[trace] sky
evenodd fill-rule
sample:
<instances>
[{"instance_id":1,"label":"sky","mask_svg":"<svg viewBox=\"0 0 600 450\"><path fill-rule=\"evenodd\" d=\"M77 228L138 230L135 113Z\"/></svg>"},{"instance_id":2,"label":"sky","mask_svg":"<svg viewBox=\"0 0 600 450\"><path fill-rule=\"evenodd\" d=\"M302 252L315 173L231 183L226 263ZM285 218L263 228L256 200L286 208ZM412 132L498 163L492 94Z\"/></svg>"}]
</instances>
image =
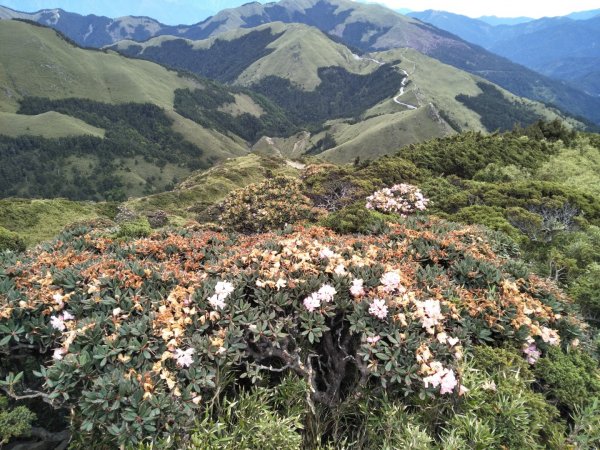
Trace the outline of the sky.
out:
<instances>
[{"instance_id":1,"label":"sky","mask_svg":"<svg viewBox=\"0 0 600 450\"><path fill-rule=\"evenodd\" d=\"M190 24L198 22L224 8L238 6L251 0L0 0L0 4L21 11L31 12L48 8L60 8L75 13L103 15L110 17L118 17L126 15L140 15L149 16L168 24ZM376 2L397 10L405 10L422 11L428 9L442 10L474 17L493 15L501 17L514 17L523 16L535 18L564 15L577 11L596 9L600 7L600 0L572 0L568 1L548 0L377 0ZM264 4L268 0L259 0Z\"/></svg>"}]
</instances>

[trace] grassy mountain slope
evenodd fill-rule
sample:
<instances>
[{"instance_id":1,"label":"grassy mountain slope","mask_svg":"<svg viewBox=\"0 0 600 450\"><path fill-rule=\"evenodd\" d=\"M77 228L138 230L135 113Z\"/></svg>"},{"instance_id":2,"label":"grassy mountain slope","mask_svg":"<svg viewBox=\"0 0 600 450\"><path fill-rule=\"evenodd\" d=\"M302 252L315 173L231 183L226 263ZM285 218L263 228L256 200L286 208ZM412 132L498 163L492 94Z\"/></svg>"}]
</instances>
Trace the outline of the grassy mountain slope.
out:
<instances>
[{"instance_id":1,"label":"grassy mountain slope","mask_svg":"<svg viewBox=\"0 0 600 450\"><path fill-rule=\"evenodd\" d=\"M226 82L230 82L242 85L250 85L268 76L277 76L288 79L305 90L314 90L320 82L317 69L332 66L342 67L350 73L364 74L372 72L378 65L371 60L357 60L347 47L333 41L318 29L301 24L284 24L280 22L275 22L249 29L245 28L228 31L206 40L192 41L185 39L165 36L154 38L142 43L126 40L122 41L111 47L124 54L156 61L171 67L188 70L198 74Z\"/></svg>"},{"instance_id":2,"label":"grassy mountain slope","mask_svg":"<svg viewBox=\"0 0 600 450\"><path fill-rule=\"evenodd\" d=\"M170 64L204 75L221 76L221 80L247 86L273 100L299 122L317 124L330 119L327 129L312 136L307 146L303 137L274 141L263 140L255 148L262 153L298 157L300 148L336 161L351 161L357 156L370 158L393 151L402 146L435 137L440 137L461 129L479 130L512 128L513 122L530 123L541 117L552 119L557 116L540 105L519 99L505 91L497 91L504 104L494 106L498 113L507 115L511 124L504 126L489 118L483 125L481 115L456 99L457 95L478 96L483 92L477 84L483 80L410 49L392 50L358 57L347 47L334 41L316 28L300 24L286 24L275 22L253 28L228 31L206 40L192 41L170 37L159 37L140 44L126 40L113 47L121 52ZM514 114L510 111L521 103L525 103L530 116ZM407 74L407 78L404 95L395 99ZM424 111L411 111L411 106L426 107ZM260 46L249 50L249 43ZM225 60L234 62L225 66Z\"/></svg>"},{"instance_id":3,"label":"grassy mountain slope","mask_svg":"<svg viewBox=\"0 0 600 450\"><path fill-rule=\"evenodd\" d=\"M172 215L187 219L191 219L195 217L209 206L223 199L229 192L277 175L297 176L299 172L280 158L252 154L245 156L227 160L208 170L195 173L179 184L171 191L129 200L125 205L137 212L151 211L161 209Z\"/></svg>"},{"instance_id":4,"label":"grassy mountain slope","mask_svg":"<svg viewBox=\"0 0 600 450\"><path fill-rule=\"evenodd\" d=\"M114 214L114 207L108 204L87 202L76 202L63 199L0 199L0 226L17 233L22 237L27 245L34 245L53 238L66 226L76 222L105 218Z\"/></svg>"},{"instance_id":5,"label":"grassy mountain slope","mask_svg":"<svg viewBox=\"0 0 600 450\"><path fill-rule=\"evenodd\" d=\"M497 95L496 99L486 96L480 85L486 80L437 61L411 49L402 49L371 54L373 58L385 62L393 63L396 70L408 72L408 81L404 94L396 100L418 107L415 111L395 102L392 98L386 99L364 113L359 121L338 120L328 122L329 127L311 137L307 150L309 154L316 154L333 162L351 162L358 156L362 159L372 159L410 144L433 138L446 136L460 130L489 131L512 128L513 122L506 126L503 119L510 118L517 122L526 123L534 117L550 120L563 116L539 103L517 97L507 91L489 84ZM495 110L481 114L459 101L462 96L478 99L475 106L488 105ZM333 139L327 148L319 152L314 147L328 136ZM582 126L577 121L570 120L574 127ZM279 143L275 142L272 148L280 148Z\"/></svg>"},{"instance_id":6,"label":"grassy mountain slope","mask_svg":"<svg viewBox=\"0 0 600 450\"><path fill-rule=\"evenodd\" d=\"M64 196L75 199L102 199L110 191L112 197L137 196L166 189L199 167L208 167L221 159L247 154L248 145L246 140L229 127L242 119L253 121L259 133L263 116L268 119L273 107L264 99L257 100L253 95L229 90L214 83L180 75L151 62L128 59L112 52L84 50L67 42L53 30L17 21L0 21L0 112L2 116L0 152L3 158L2 195L39 196ZM187 106L204 115L218 114L218 120L201 125L178 114L174 105L176 91L201 90L208 95L221 95L220 111L215 105L195 103ZM38 177L38 164L49 158L48 164L61 171L62 182L49 178L50 166L43 177ZM33 140L22 140L21 135L42 136ZM85 189L74 189L79 182L89 183ZM55 138L68 136L70 140L62 142ZM10 148L19 148L16 155Z\"/></svg>"},{"instance_id":7,"label":"grassy mountain slope","mask_svg":"<svg viewBox=\"0 0 600 450\"><path fill-rule=\"evenodd\" d=\"M214 27L212 34L222 33L234 28L254 26L275 21L306 23L338 37L348 44L366 51L379 51L394 48L409 47L459 68L481 76L509 90L517 95L545 102L553 103L575 115L579 115L600 123L600 100L568 85L541 75L430 25L391 11L383 6L358 3L347 0L305 0L301 1L283 0L278 3L262 5L255 3L247 4L233 10L225 10L198 26L205 30Z\"/></svg>"},{"instance_id":8,"label":"grassy mountain slope","mask_svg":"<svg viewBox=\"0 0 600 450\"><path fill-rule=\"evenodd\" d=\"M335 35L349 45L368 51L377 51L406 47L413 48L446 63L481 76L520 96L555 104L572 114L585 117L589 120L600 123L600 100L578 88L541 75L430 25L392 11L380 5L358 3L348 0L283 0L277 3L261 4L253 1L237 8L224 10L200 23L188 26L168 27L146 18L125 18L114 21L104 17L102 24L93 25L99 18L92 16L63 19L66 15L57 10L46 11L43 15L30 18L59 29L79 43L83 38L87 45L110 45L121 39L145 40L151 37L169 34L188 39L204 39L242 28L251 28L270 22L302 23L316 27L327 33ZM102 43L92 42L90 31L103 30Z\"/></svg>"},{"instance_id":9,"label":"grassy mountain slope","mask_svg":"<svg viewBox=\"0 0 600 450\"><path fill-rule=\"evenodd\" d=\"M0 135L5 135L13 137L24 135L42 135L51 138L55 138L80 135L90 135L98 137L104 137L105 131L88 124L82 120L52 111L47 113L31 116L27 116L5 112L0 112Z\"/></svg>"}]
</instances>

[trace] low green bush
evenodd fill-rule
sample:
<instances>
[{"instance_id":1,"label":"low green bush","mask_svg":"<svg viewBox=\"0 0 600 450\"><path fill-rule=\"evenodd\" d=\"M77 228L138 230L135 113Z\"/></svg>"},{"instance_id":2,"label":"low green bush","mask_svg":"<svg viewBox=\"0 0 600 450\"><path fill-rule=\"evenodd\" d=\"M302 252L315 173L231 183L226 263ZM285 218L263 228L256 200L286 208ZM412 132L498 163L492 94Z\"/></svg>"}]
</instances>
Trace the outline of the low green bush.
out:
<instances>
[{"instance_id":1,"label":"low green bush","mask_svg":"<svg viewBox=\"0 0 600 450\"><path fill-rule=\"evenodd\" d=\"M331 214L321 220L321 224L339 233L377 234L386 231L386 215L367 209L363 200Z\"/></svg>"},{"instance_id":2,"label":"low green bush","mask_svg":"<svg viewBox=\"0 0 600 450\"><path fill-rule=\"evenodd\" d=\"M316 219L320 212L314 207L310 199L304 195L302 181L292 178L279 176L274 178L234 191L227 196L217 207L220 211L219 224L231 229L244 233L261 232L277 229L304 220Z\"/></svg>"},{"instance_id":3,"label":"low green bush","mask_svg":"<svg viewBox=\"0 0 600 450\"><path fill-rule=\"evenodd\" d=\"M36 416L24 406L18 406L10 409L6 398L0 395L0 448L5 444L9 443L11 439L27 435L31 429L31 423L35 420Z\"/></svg>"},{"instance_id":4,"label":"low green bush","mask_svg":"<svg viewBox=\"0 0 600 450\"><path fill-rule=\"evenodd\" d=\"M535 366L534 372L536 376L550 400L554 402L562 409L570 414L600 396L600 372L598 368L598 362L585 352L575 349L565 353L557 348L550 348L546 356L540 359Z\"/></svg>"},{"instance_id":5,"label":"low green bush","mask_svg":"<svg viewBox=\"0 0 600 450\"><path fill-rule=\"evenodd\" d=\"M8 250L15 252L21 252L25 250L26 246L24 240L16 233L10 231L0 226L0 252Z\"/></svg>"},{"instance_id":6,"label":"low green bush","mask_svg":"<svg viewBox=\"0 0 600 450\"><path fill-rule=\"evenodd\" d=\"M152 228L147 218L143 217L131 222L125 222L120 225L119 229L116 234L116 238L126 238L124 239L147 237L152 233Z\"/></svg>"}]
</instances>

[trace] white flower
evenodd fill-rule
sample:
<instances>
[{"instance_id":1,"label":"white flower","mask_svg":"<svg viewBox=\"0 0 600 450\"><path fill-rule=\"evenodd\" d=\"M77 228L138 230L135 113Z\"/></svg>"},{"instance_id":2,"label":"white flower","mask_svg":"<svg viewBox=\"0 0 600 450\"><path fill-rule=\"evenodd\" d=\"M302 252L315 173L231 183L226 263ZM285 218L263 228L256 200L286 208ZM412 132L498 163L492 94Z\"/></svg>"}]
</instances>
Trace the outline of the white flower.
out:
<instances>
[{"instance_id":1,"label":"white flower","mask_svg":"<svg viewBox=\"0 0 600 450\"><path fill-rule=\"evenodd\" d=\"M335 267L334 272L337 275L342 276L347 275L346 269L344 265L342 264L340 264Z\"/></svg>"},{"instance_id":2,"label":"white flower","mask_svg":"<svg viewBox=\"0 0 600 450\"><path fill-rule=\"evenodd\" d=\"M189 367L193 362L192 355L194 352L194 348L190 348L186 350L176 349L174 355L177 361L177 364L181 367Z\"/></svg>"},{"instance_id":3,"label":"white flower","mask_svg":"<svg viewBox=\"0 0 600 450\"><path fill-rule=\"evenodd\" d=\"M328 284L324 284L319 290L316 295L318 296L319 300L325 302L329 302L333 301L334 297L337 292L334 287Z\"/></svg>"},{"instance_id":4,"label":"white flower","mask_svg":"<svg viewBox=\"0 0 600 450\"><path fill-rule=\"evenodd\" d=\"M222 298L223 300L227 298L234 290L234 287L232 283L225 281L220 281L216 284L215 289L215 293L219 296L223 296Z\"/></svg>"},{"instance_id":5,"label":"white flower","mask_svg":"<svg viewBox=\"0 0 600 450\"><path fill-rule=\"evenodd\" d=\"M62 360L64 355L66 354L66 350L62 348L56 348L53 353L53 359L58 360Z\"/></svg>"},{"instance_id":6,"label":"white flower","mask_svg":"<svg viewBox=\"0 0 600 450\"><path fill-rule=\"evenodd\" d=\"M121 308L117 307L112 310L112 315L115 317L120 315L122 311Z\"/></svg>"},{"instance_id":7,"label":"white flower","mask_svg":"<svg viewBox=\"0 0 600 450\"><path fill-rule=\"evenodd\" d=\"M215 294L209 298L208 301L211 306L215 309L221 309L225 308L226 304L224 300L226 298L217 294Z\"/></svg>"},{"instance_id":8,"label":"white flower","mask_svg":"<svg viewBox=\"0 0 600 450\"><path fill-rule=\"evenodd\" d=\"M355 297L359 297L365 294L365 291L363 286L364 282L362 279L354 279L352 282L352 286L350 287L350 291L351 295Z\"/></svg>"},{"instance_id":9,"label":"white flower","mask_svg":"<svg viewBox=\"0 0 600 450\"><path fill-rule=\"evenodd\" d=\"M441 381L440 394L444 394L451 393L457 385L457 380L453 370L449 370L444 376Z\"/></svg>"},{"instance_id":10,"label":"white flower","mask_svg":"<svg viewBox=\"0 0 600 450\"><path fill-rule=\"evenodd\" d=\"M322 259L328 259L333 258L337 256L337 254L327 247L324 247L319 253L319 257Z\"/></svg>"},{"instance_id":11,"label":"white flower","mask_svg":"<svg viewBox=\"0 0 600 450\"><path fill-rule=\"evenodd\" d=\"M285 288L287 284L286 280L282 278L279 278L276 283L275 286L278 291L282 288Z\"/></svg>"},{"instance_id":12,"label":"white flower","mask_svg":"<svg viewBox=\"0 0 600 450\"><path fill-rule=\"evenodd\" d=\"M448 338L447 341L448 345L451 347L455 346L459 341L459 339L455 337L450 337L452 338Z\"/></svg>"},{"instance_id":13,"label":"white flower","mask_svg":"<svg viewBox=\"0 0 600 450\"><path fill-rule=\"evenodd\" d=\"M63 301L64 297L62 294L58 293L57 293L52 296L52 297L55 302L60 306L62 306L63 305Z\"/></svg>"},{"instance_id":14,"label":"white flower","mask_svg":"<svg viewBox=\"0 0 600 450\"><path fill-rule=\"evenodd\" d=\"M321 303L321 301L319 297L315 292L308 297L304 299L303 303L305 307L309 312L313 312L318 308L320 307Z\"/></svg>"},{"instance_id":15,"label":"white flower","mask_svg":"<svg viewBox=\"0 0 600 450\"><path fill-rule=\"evenodd\" d=\"M385 303L385 300L379 299L374 299L372 303L369 308L369 314L382 320L386 318L388 313L388 308Z\"/></svg>"},{"instance_id":16,"label":"white flower","mask_svg":"<svg viewBox=\"0 0 600 450\"><path fill-rule=\"evenodd\" d=\"M391 293L397 290L403 291L405 289L400 285L401 281L400 274L396 271L391 271L386 273L381 277L380 281L383 287L385 292Z\"/></svg>"},{"instance_id":17,"label":"white flower","mask_svg":"<svg viewBox=\"0 0 600 450\"><path fill-rule=\"evenodd\" d=\"M66 328L66 326L61 316L52 316L50 321L52 327L60 331L64 331Z\"/></svg>"},{"instance_id":18,"label":"white flower","mask_svg":"<svg viewBox=\"0 0 600 450\"><path fill-rule=\"evenodd\" d=\"M73 315L66 311L62 314L62 319L63 321L67 321L74 320L75 318Z\"/></svg>"},{"instance_id":19,"label":"white flower","mask_svg":"<svg viewBox=\"0 0 600 450\"><path fill-rule=\"evenodd\" d=\"M559 345L560 341L560 336L559 336L557 331L544 326L544 327L541 328L541 337L543 341L549 344L554 346Z\"/></svg>"}]
</instances>

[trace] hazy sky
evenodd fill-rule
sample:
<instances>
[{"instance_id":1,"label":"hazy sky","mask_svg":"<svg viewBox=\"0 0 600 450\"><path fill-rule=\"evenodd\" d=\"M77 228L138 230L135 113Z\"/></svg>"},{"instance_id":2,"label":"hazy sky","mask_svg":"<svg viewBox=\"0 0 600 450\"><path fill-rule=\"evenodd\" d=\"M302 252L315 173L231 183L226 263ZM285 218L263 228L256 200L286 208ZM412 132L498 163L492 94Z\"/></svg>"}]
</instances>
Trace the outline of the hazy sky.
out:
<instances>
[{"instance_id":1,"label":"hazy sky","mask_svg":"<svg viewBox=\"0 0 600 450\"><path fill-rule=\"evenodd\" d=\"M82 14L94 14L115 17L127 15L143 15L152 17L169 24L189 24L197 22L223 8L239 6L251 0L0 0L0 4L17 10L30 12L48 8L59 8ZM568 1L548 0L376 0L378 2L394 9L409 9L415 11L430 9L443 10L475 17L486 15L494 15L504 17L526 16L535 17L565 15L572 12L600 8L600 0L572 0ZM260 0L263 4L269 0Z\"/></svg>"}]
</instances>

